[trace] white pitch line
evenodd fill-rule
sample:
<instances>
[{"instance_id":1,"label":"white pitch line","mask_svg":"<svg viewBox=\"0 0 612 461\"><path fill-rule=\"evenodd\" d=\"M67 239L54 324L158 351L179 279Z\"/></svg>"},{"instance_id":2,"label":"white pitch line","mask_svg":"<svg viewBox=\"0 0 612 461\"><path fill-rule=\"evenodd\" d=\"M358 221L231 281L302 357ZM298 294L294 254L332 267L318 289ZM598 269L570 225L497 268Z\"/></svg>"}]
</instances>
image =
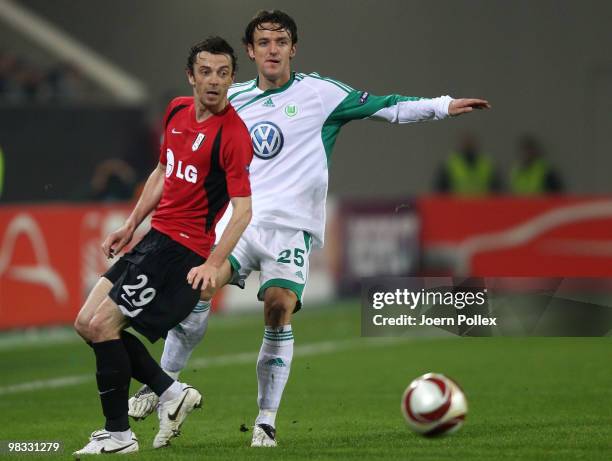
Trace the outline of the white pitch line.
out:
<instances>
[{"instance_id":1,"label":"white pitch line","mask_svg":"<svg viewBox=\"0 0 612 461\"><path fill-rule=\"evenodd\" d=\"M378 347L392 345L422 338L395 338L391 339L383 338L361 338L348 340L320 342L296 346L294 352L294 356L301 357L332 353L364 347ZM0 396L19 393L80 385L94 380L93 374L86 374L62 377L44 380L38 380L0 387ZM243 353L228 354L216 357L194 359L188 364L188 368L205 368L230 365L254 363L258 355L254 352L241 352Z\"/></svg>"},{"instance_id":2,"label":"white pitch line","mask_svg":"<svg viewBox=\"0 0 612 461\"><path fill-rule=\"evenodd\" d=\"M339 352L344 350L357 348L363 346L378 346L391 344L389 340L371 339L351 339L349 340L320 342L296 346L294 350L294 356L301 357L329 353ZM245 353L232 354L216 357L194 359L189 365L189 367L201 368L239 364L253 363L257 360L258 352L243 352Z\"/></svg>"},{"instance_id":3,"label":"white pitch line","mask_svg":"<svg viewBox=\"0 0 612 461\"><path fill-rule=\"evenodd\" d=\"M68 376L45 380L32 381L8 386L0 387L0 395L4 395L24 392L66 387L83 384L84 383L93 380L93 377L89 375L76 375L74 376Z\"/></svg>"}]
</instances>

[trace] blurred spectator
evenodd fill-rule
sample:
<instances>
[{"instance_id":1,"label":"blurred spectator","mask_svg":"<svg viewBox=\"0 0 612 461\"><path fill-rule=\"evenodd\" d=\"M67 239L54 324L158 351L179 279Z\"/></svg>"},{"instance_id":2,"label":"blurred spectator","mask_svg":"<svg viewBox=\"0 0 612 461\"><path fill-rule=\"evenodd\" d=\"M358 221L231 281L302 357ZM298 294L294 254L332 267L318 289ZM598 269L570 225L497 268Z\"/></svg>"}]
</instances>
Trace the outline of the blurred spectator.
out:
<instances>
[{"instance_id":1,"label":"blurred spectator","mask_svg":"<svg viewBox=\"0 0 612 461\"><path fill-rule=\"evenodd\" d=\"M21 61L15 76L16 81L19 89L19 93L17 96L17 102L22 102L31 103L42 102L49 99L50 93L49 89L47 85L44 73L40 70L31 66L25 62Z\"/></svg>"},{"instance_id":2,"label":"blurred spectator","mask_svg":"<svg viewBox=\"0 0 612 461\"><path fill-rule=\"evenodd\" d=\"M136 176L134 171L130 165L123 160L115 158L107 160L99 164L96 168L91 183L91 191L90 198L94 200L111 202L114 201L124 201L132 199L136 182Z\"/></svg>"},{"instance_id":3,"label":"blurred spectator","mask_svg":"<svg viewBox=\"0 0 612 461\"><path fill-rule=\"evenodd\" d=\"M481 153L476 137L472 133L467 133L462 137L459 149L455 152L451 153L444 164L438 170L435 186L438 192L466 196L475 196L488 194L500 191L500 183L499 176L490 157Z\"/></svg>"},{"instance_id":4,"label":"blurred spectator","mask_svg":"<svg viewBox=\"0 0 612 461\"><path fill-rule=\"evenodd\" d=\"M68 63L61 63L49 69L43 69L30 63L21 57L0 50L0 102L12 104L37 103L68 103L81 102L90 99L84 78L76 66Z\"/></svg>"},{"instance_id":5,"label":"blurred spectator","mask_svg":"<svg viewBox=\"0 0 612 461\"><path fill-rule=\"evenodd\" d=\"M544 157L541 146L535 137L531 135L523 135L519 141L519 148L518 159L511 171L509 184L511 193L518 195L536 195L550 193L559 193L563 191L563 184L558 174L551 166Z\"/></svg>"},{"instance_id":6,"label":"blurred spectator","mask_svg":"<svg viewBox=\"0 0 612 461\"><path fill-rule=\"evenodd\" d=\"M57 101L64 102L82 101L85 97L84 79L81 73L77 67L69 63L63 63L50 70L47 74L47 81L51 90L52 98Z\"/></svg>"},{"instance_id":7,"label":"blurred spectator","mask_svg":"<svg viewBox=\"0 0 612 461\"><path fill-rule=\"evenodd\" d=\"M4 99L10 88L11 80L12 69L15 61L13 57L2 51L0 51L0 98Z\"/></svg>"},{"instance_id":8,"label":"blurred spectator","mask_svg":"<svg viewBox=\"0 0 612 461\"><path fill-rule=\"evenodd\" d=\"M4 52L0 52L0 101L13 102L20 99L21 89L16 78L19 72L19 63L16 57L10 54Z\"/></svg>"},{"instance_id":9,"label":"blurred spectator","mask_svg":"<svg viewBox=\"0 0 612 461\"><path fill-rule=\"evenodd\" d=\"M4 157L4 153L1 146L0 147L0 198L2 197L4 186L5 166Z\"/></svg>"},{"instance_id":10,"label":"blurred spectator","mask_svg":"<svg viewBox=\"0 0 612 461\"><path fill-rule=\"evenodd\" d=\"M49 99L50 92L46 80L44 72L29 63L22 58L4 52L0 52L0 101L15 104L41 102Z\"/></svg>"}]
</instances>

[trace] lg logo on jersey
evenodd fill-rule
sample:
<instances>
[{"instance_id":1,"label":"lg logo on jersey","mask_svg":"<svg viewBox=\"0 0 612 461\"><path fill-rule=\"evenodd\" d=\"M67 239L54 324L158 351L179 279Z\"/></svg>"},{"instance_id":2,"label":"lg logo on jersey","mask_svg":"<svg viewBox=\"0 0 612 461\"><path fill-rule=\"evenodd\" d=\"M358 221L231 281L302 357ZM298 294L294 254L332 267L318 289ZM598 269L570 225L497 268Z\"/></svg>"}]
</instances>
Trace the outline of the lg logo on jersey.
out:
<instances>
[{"instance_id":1,"label":"lg logo on jersey","mask_svg":"<svg viewBox=\"0 0 612 461\"><path fill-rule=\"evenodd\" d=\"M198 174L196 167L192 165L186 165L184 168L182 161L179 160L176 171L176 177L184 180L191 183L196 183ZM166 154L167 158L166 169L165 177L170 177L174 171L175 161L174 155L171 149L167 149L167 153Z\"/></svg>"}]
</instances>

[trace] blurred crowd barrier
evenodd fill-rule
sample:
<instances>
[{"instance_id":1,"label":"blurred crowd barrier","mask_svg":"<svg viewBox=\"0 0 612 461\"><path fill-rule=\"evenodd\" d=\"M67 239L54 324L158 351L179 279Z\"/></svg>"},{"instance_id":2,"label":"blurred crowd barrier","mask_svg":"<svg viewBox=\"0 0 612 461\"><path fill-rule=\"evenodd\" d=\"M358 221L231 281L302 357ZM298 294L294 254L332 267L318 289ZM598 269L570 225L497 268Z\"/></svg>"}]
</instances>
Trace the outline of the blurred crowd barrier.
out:
<instances>
[{"instance_id":1,"label":"blurred crowd barrier","mask_svg":"<svg viewBox=\"0 0 612 461\"><path fill-rule=\"evenodd\" d=\"M455 199L444 197L429 197L419 200L418 209L421 225L420 243L422 252L421 270L427 275L446 274L483 277L502 276L579 277L612 277L612 197L587 197L551 196L534 198L518 198L508 197L473 199Z\"/></svg>"},{"instance_id":2,"label":"blurred crowd barrier","mask_svg":"<svg viewBox=\"0 0 612 461\"><path fill-rule=\"evenodd\" d=\"M431 196L407 200L329 201L326 246L313 252L305 302L313 304L326 302L341 296L359 295L361 278L379 276L438 275L477 276L612 277L612 197L484 198L465 199ZM7 329L72 323L80 306L97 279L113 263L103 256L99 246L107 234L121 225L130 211L130 205L14 205L0 207L0 330ZM238 311L262 308L256 300L258 281L256 273L250 278L244 291L232 287L222 291L215 301L217 311ZM132 243L137 242L148 229L142 225Z\"/></svg>"}]
</instances>

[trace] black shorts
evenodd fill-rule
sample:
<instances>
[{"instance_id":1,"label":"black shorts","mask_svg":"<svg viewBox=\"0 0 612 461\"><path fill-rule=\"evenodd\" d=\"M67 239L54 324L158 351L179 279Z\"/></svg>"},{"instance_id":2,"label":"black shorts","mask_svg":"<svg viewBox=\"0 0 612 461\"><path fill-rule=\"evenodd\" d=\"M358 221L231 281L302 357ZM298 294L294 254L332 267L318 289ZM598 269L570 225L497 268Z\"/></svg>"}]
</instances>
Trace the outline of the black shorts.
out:
<instances>
[{"instance_id":1,"label":"black shorts","mask_svg":"<svg viewBox=\"0 0 612 461\"><path fill-rule=\"evenodd\" d=\"M191 250L183 246L157 230L151 229L145 236L131 251L120 258L103 276L114 284L108 295L118 306L133 328L153 342L166 337L167 333L189 315L200 298L200 290L193 290L187 281L187 274L191 269L204 263L205 259Z\"/></svg>"}]
</instances>

